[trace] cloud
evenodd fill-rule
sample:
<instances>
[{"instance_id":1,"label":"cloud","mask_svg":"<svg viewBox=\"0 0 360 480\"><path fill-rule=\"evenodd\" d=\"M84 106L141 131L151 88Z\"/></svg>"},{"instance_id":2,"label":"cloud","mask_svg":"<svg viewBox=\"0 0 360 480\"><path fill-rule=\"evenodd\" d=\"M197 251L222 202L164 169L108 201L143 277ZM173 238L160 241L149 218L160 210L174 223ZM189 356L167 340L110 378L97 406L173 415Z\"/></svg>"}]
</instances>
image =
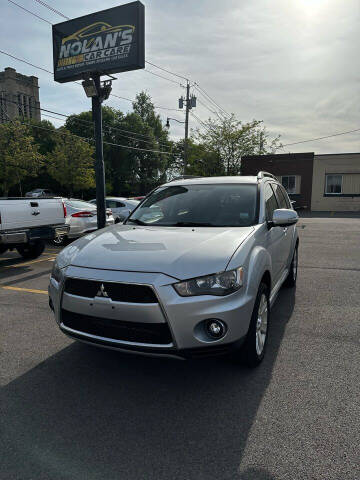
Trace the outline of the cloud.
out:
<instances>
[{"instance_id":1,"label":"cloud","mask_svg":"<svg viewBox=\"0 0 360 480\"><path fill-rule=\"evenodd\" d=\"M360 128L359 112L360 96L359 84L360 66L358 59L360 5L357 0L271 0L199 0L195 1L155 0L144 1L146 12L146 56L148 60L197 81L225 110L235 113L240 120L262 119L273 136L280 134L284 144L353 129ZM8 3L2 2L1 11L2 17L7 19L0 33L2 49L51 70L52 60L51 27ZM90 108L90 103L78 85L55 84L50 75L0 55L0 67L12 66L24 74L36 74L39 78L42 106L67 113L78 112ZM112 92L132 99L142 89L147 90L156 105L177 109L177 100L184 93L181 87L142 71L118 74ZM356 133L291 147L292 151L314 151L318 153L360 151L360 133ZM76 4L71 0L64 0L56 7L71 18L99 10L99 2L94 0L79 0ZM54 23L64 19L34 2L27 2L24 6ZM110 97L108 104L126 110L131 109L131 103ZM183 134L183 127L173 121L170 134L179 139ZM199 103L195 113L204 121L211 113ZM182 120L183 113L159 110L164 123L168 115ZM103 0L100 8L108 8L118 5L117 1ZM192 118L191 127L198 126ZM205 97L198 96L202 101L208 103ZM149 66L151 70L167 75Z\"/></svg>"}]
</instances>

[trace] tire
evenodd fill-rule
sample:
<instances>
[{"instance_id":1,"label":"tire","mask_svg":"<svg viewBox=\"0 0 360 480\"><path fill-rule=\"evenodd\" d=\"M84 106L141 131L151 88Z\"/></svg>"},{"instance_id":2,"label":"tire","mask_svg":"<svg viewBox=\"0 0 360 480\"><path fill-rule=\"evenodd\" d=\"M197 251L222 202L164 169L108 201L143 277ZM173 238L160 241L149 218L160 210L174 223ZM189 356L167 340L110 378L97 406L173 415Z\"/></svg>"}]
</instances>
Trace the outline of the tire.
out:
<instances>
[{"instance_id":1,"label":"tire","mask_svg":"<svg viewBox=\"0 0 360 480\"><path fill-rule=\"evenodd\" d=\"M36 243L23 246L16 247L16 249L21 256L25 259L34 259L40 256L43 252L45 248L45 242L43 241L37 241Z\"/></svg>"},{"instance_id":2,"label":"tire","mask_svg":"<svg viewBox=\"0 0 360 480\"><path fill-rule=\"evenodd\" d=\"M290 288L295 286L296 285L298 266L298 246L296 245L290 267L289 273L284 282L284 286Z\"/></svg>"},{"instance_id":3,"label":"tire","mask_svg":"<svg viewBox=\"0 0 360 480\"><path fill-rule=\"evenodd\" d=\"M51 243L56 246L61 246L66 245L67 241L67 236L65 235L57 235L52 241L51 239Z\"/></svg>"},{"instance_id":4,"label":"tire","mask_svg":"<svg viewBox=\"0 0 360 480\"><path fill-rule=\"evenodd\" d=\"M269 289L265 283L261 283L258 290L248 332L244 343L239 353L240 353L239 360L245 365L251 368L257 367L262 361L265 354L269 330L270 312Z\"/></svg>"}]
</instances>

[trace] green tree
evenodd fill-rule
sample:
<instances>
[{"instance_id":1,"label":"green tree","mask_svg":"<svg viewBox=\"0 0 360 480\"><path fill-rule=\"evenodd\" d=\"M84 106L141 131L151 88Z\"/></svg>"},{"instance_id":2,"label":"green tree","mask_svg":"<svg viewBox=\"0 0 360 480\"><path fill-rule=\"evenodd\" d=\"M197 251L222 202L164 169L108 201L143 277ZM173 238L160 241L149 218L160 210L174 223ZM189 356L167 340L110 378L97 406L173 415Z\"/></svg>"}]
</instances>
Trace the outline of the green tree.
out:
<instances>
[{"instance_id":1,"label":"green tree","mask_svg":"<svg viewBox=\"0 0 360 480\"><path fill-rule=\"evenodd\" d=\"M59 131L57 143L52 153L49 154L47 160L47 168L49 175L54 178L70 197L76 192L89 189L95 187L94 172L94 160L92 156L94 153L94 148L85 141L80 138L73 135L63 127L57 130Z\"/></svg>"},{"instance_id":2,"label":"green tree","mask_svg":"<svg viewBox=\"0 0 360 480\"><path fill-rule=\"evenodd\" d=\"M0 185L4 196L8 196L9 189L18 183L22 195L22 190L21 183L24 178L30 176L36 176L43 162L43 157L38 151L38 146L34 144L33 137L30 135L28 127L16 121L10 123L0 124Z\"/></svg>"},{"instance_id":3,"label":"green tree","mask_svg":"<svg viewBox=\"0 0 360 480\"><path fill-rule=\"evenodd\" d=\"M233 114L229 117L219 117L215 119L210 119L205 122L205 131L196 130L194 137L197 142L203 146L205 152L211 153L220 160L223 172L227 175L236 175L240 173L241 169L241 157L247 155L273 153L280 145L279 136L271 140L262 121L254 120L247 123L241 123Z\"/></svg>"},{"instance_id":4,"label":"green tree","mask_svg":"<svg viewBox=\"0 0 360 480\"><path fill-rule=\"evenodd\" d=\"M134 111L125 115L119 110L106 106L102 106L103 122L104 157L107 192L116 195L126 195L147 193L150 189L165 180L168 167L168 159L173 157L159 151L170 152L172 145L168 138L168 132L163 126L159 115L156 114L150 97L144 92L140 92L133 104ZM80 114L69 117L65 125L72 133L88 138L93 138L92 112L83 112Z\"/></svg>"}]
</instances>

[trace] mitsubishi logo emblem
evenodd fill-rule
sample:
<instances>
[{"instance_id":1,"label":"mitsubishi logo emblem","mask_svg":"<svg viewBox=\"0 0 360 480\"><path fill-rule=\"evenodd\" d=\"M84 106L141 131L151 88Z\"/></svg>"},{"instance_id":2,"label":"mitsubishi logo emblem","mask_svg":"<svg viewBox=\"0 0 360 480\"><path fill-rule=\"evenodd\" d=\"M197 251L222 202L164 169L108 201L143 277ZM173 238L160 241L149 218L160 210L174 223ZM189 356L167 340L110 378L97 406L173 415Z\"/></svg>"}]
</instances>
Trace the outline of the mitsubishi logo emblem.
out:
<instances>
[{"instance_id":1,"label":"mitsubishi logo emblem","mask_svg":"<svg viewBox=\"0 0 360 480\"><path fill-rule=\"evenodd\" d=\"M101 284L99 289L96 295L96 296L101 297L108 297L108 294L105 289L104 284Z\"/></svg>"}]
</instances>

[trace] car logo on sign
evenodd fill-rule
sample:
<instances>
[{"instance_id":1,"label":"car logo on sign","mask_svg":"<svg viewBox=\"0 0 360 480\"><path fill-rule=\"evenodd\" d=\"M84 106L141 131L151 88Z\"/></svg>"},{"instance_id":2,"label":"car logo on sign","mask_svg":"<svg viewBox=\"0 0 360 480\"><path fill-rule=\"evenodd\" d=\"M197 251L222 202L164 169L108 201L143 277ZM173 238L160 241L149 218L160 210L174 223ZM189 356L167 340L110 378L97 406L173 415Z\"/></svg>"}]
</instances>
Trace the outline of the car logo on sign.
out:
<instances>
[{"instance_id":1,"label":"car logo on sign","mask_svg":"<svg viewBox=\"0 0 360 480\"><path fill-rule=\"evenodd\" d=\"M108 294L105 289L104 284L101 284L99 289L96 295L98 297L108 297Z\"/></svg>"}]
</instances>

